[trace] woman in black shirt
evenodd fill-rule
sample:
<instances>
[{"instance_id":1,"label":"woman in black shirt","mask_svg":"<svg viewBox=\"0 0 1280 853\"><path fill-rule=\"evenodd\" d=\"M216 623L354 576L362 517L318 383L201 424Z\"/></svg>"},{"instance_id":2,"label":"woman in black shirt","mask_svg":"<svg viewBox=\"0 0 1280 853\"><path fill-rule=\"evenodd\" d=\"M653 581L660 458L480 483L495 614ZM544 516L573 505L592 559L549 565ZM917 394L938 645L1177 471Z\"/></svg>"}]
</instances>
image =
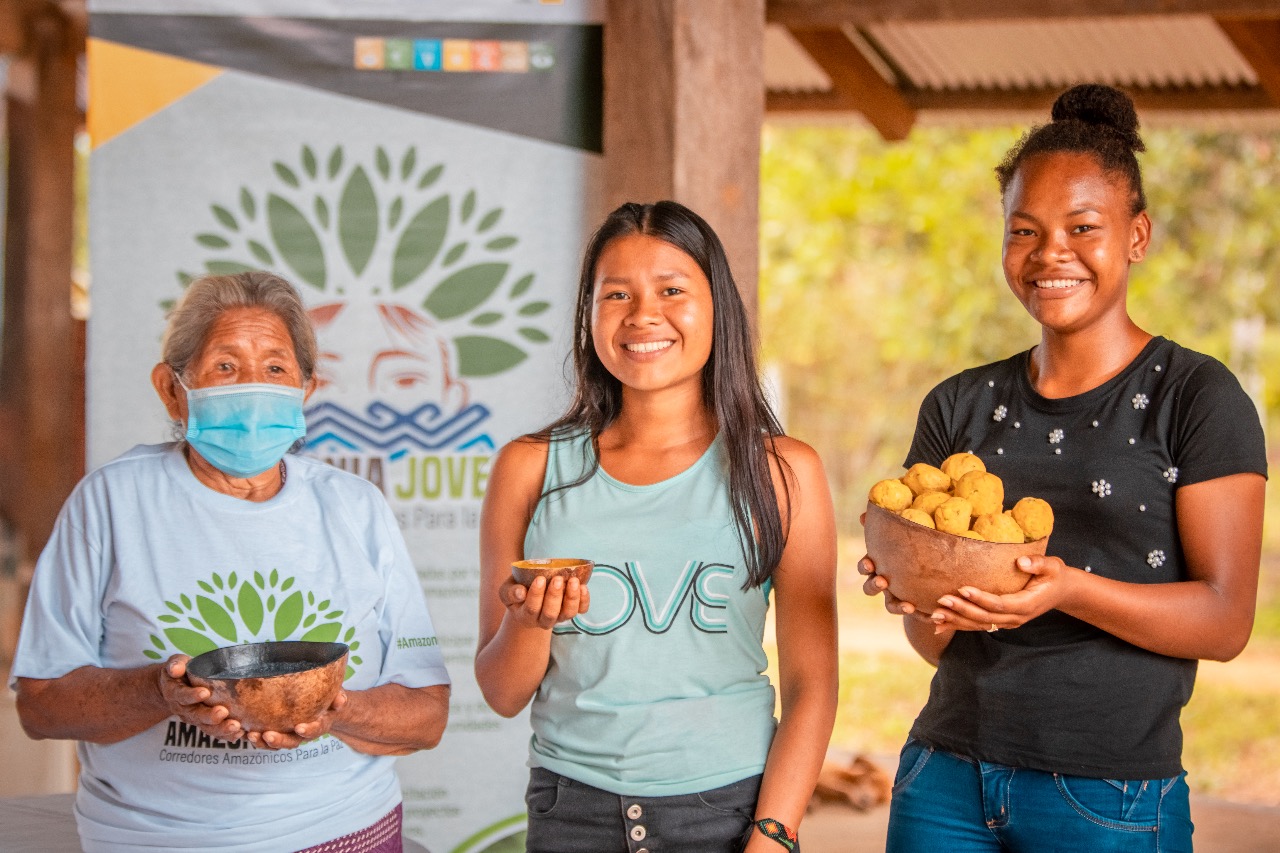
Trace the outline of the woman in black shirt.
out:
<instances>
[{"instance_id":1,"label":"woman in black shirt","mask_svg":"<svg viewBox=\"0 0 1280 853\"><path fill-rule=\"evenodd\" d=\"M1007 504L1029 494L1049 501L1057 516L1047 555L1018 561L1031 578L1024 591L999 597L970 587L942 598L930 617L890 595L870 560L861 561L867 595L884 594L887 609L902 616L911 645L939 669L903 752L891 808L888 849L893 853L995 851L1190 851L1192 829L1181 757L1180 711L1190 697L1198 659L1229 660L1241 652L1251 633L1259 570L1266 460L1259 414L1223 364L1138 328L1127 310L1128 267L1144 258L1151 232L1136 153L1144 149L1130 98L1110 87L1087 85L1068 90L1053 105L1053 121L1026 134L997 169L1004 206L1003 266L1009 287L1042 329L1040 345L1004 361L962 372L938 385L923 402L907 463L939 463L952 452L973 451L1005 482Z\"/></svg>"}]
</instances>

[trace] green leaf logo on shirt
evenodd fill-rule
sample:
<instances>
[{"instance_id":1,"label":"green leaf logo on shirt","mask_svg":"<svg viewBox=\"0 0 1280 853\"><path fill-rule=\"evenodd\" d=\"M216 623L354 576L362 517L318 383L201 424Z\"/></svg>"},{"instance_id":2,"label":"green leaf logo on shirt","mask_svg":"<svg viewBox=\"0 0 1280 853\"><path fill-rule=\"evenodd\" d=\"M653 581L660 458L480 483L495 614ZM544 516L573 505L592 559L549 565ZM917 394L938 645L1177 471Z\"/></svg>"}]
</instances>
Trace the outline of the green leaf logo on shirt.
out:
<instances>
[{"instance_id":1,"label":"green leaf logo on shirt","mask_svg":"<svg viewBox=\"0 0 1280 853\"><path fill-rule=\"evenodd\" d=\"M512 252L521 239L503 228L504 207L482 205L475 188L441 189L445 166L423 162L414 146L395 156L379 145L367 163L350 156L338 145L325 156L304 143L295 162L273 161L263 186L241 186L235 199L211 204L209 229L192 236L204 255L203 273L226 274L265 268L307 287L327 299L351 299L361 294L379 301L401 302L436 322L455 350L458 375L464 378L501 374L523 361L532 347L550 342L545 313L552 305L529 291L535 275L518 270ZM182 270L177 276L184 288L198 273Z\"/></svg>"},{"instance_id":2,"label":"green leaf logo on shirt","mask_svg":"<svg viewBox=\"0 0 1280 853\"><path fill-rule=\"evenodd\" d=\"M344 614L327 599L318 599L314 592L305 592L295 586L295 577L282 578L274 568L267 576L257 571L242 577L233 571L225 577L215 572L206 580L197 580L195 589L164 602L167 610L155 617L162 626L157 634L150 634L151 648L144 649L142 654L153 660L162 660L177 652L194 656L231 644L282 640L298 640L324 642L342 641L351 646L345 678L349 679L363 660L357 653L361 643L354 641L355 627L345 627L339 618Z\"/></svg>"}]
</instances>

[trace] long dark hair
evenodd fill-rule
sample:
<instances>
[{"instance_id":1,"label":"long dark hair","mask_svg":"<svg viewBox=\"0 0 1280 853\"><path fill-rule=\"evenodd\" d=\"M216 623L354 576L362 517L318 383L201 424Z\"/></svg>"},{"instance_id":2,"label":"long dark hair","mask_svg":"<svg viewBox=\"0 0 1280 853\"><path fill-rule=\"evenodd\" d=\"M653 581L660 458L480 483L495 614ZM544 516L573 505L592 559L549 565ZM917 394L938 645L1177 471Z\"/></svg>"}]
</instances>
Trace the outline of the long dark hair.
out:
<instances>
[{"instance_id":1,"label":"long dark hair","mask_svg":"<svg viewBox=\"0 0 1280 853\"><path fill-rule=\"evenodd\" d=\"M625 203L611 213L591 238L584 253L574 316L572 359L575 382L574 397L564 415L530 438L544 442L568 434L588 432L596 452L592 463L580 479L551 489L571 488L591 478L599 467L598 437L619 415L622 405L622 384L605 368L596 353L591 331L596 266L605 248L615 239L639 233L671 244L694 260L710 283L713 305L713 335L710 355L701 373L702 401L714 415L728 460L730 500L749 575L745 588L764 584L778 565L787 539L769 465L771 455L782 468L782 499L790 512L789 470L775 449L773 438L784 434L780 422L767 402L759 380L750 325L721 241L702 217L673 200L649 204Z\"/></svg>"}]
</instances>

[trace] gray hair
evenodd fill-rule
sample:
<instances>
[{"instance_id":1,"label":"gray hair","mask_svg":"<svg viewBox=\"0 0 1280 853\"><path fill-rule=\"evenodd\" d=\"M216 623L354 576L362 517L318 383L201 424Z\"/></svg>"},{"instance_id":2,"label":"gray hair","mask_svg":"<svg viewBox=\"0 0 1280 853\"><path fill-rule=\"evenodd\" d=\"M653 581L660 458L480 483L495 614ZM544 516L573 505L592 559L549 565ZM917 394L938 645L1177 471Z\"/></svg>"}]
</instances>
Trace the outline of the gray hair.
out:
<instances>
[{"instance_id":1,"label":"gray hair","mask_svg":"<svg viewBox=\"0 0 1280 853\"><path fill-rule=\"evenodd\" d=\"M225 311L235 308L262 308L276 315L284 324L289 334L304 383L312 379L318 356L318 348L312 323L295 288L283 278L265 271L248 271L230 275L211 275L198 278L191 282L183 296L171 312L162 345L162 360L180 375L205 347L211 327Z\"/></svg>"}]
</instances>

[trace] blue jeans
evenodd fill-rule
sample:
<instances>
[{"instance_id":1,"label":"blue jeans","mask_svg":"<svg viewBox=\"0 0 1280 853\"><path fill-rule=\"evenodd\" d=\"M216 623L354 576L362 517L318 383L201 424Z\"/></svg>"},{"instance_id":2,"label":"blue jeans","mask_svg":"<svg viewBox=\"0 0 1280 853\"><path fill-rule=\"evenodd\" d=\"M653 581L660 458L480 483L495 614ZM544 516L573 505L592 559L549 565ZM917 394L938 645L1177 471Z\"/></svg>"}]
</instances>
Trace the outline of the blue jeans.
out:
<instances>
[{"instance_id":1,"label":"blue jeans","mask_svg":"<svg viewBox=\"0 0 1280 853\"><path fill-rule=\"evenodd\" d=\"M750 836L762 776L751 777L717 789L689 795L654 797L624 796L613 794L535 766L531 771L526 797L528 819L526 853L713 853L740 853Z\"/></svg>"},{"instance_id":2,"label":"blue jeans","mask_svg":"<svg viewBox=\"0 0 1280 853\"><path fill-rule=\"evenodd\" d=\"M1182 775L1160 780L1116 780L1071 776L985 762L935 749L910 738L903 749L892 795L886 853L1138 853L1192 853L1189 791Z\"/></svg>"}]
</instances>

